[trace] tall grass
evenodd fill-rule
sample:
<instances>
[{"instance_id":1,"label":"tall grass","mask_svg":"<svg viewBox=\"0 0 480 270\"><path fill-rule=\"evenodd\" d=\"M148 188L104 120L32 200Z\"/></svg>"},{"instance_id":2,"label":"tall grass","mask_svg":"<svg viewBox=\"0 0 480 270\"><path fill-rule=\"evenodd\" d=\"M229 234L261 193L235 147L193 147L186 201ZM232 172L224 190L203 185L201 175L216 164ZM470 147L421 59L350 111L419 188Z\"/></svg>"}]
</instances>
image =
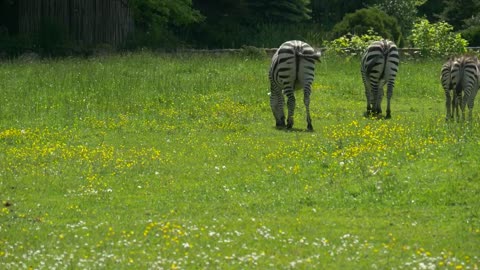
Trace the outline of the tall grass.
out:
<instances>
[{"instance_id":1,"label":"tall grass","mask_svg":"<svg viewBox=\"0 0 480 270\"><path fill-rule=\"evenodd\" d=\"M305 132L304 109L299 95L293 132L276 130L269 106L267 71L270 59L249 59L235 56L156 55L149 52L92 59L46 60L28 64L19 62L3 63L0 67L0 229L0 269L113 268L118 269L187 268L270 268L413 269L434 268L477 269L480 262L480 215L478 162L479 110L475 109L472 123L445 123L443 93L438 78L441 61L402 62L392 102L392 120L363 119L364 97L357 59L324 58L317 66L311 107L315 132Z\"/></svg>"}]
</instances>

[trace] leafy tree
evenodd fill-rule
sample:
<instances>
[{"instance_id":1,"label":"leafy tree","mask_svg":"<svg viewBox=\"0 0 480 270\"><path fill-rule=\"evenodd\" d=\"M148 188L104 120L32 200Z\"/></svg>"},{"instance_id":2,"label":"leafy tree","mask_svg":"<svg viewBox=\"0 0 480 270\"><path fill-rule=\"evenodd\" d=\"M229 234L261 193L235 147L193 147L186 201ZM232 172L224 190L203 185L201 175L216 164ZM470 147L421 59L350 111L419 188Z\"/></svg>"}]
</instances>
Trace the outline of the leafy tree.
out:
<instances>
[{"instance_id":1,"label":"leafy tree","mask_svg":"<svg viewBox=\"0 0 480 270\"><path fill-rule=\"evenodd\" d=\"M184 25L199 21L203 18L197 10L192 9L192 4L191 0L178 0L174 1L164 0L130 0L130 4L133 12L136 27L144 31L149 31L158 27L165 27L168 25L173 25L177 26Z\"/></svg>"},{"instance_id":2,"label":"leafy tree","mask_svg":"<svg viewBox=\"0 0 480 270\"><path fill-rule=\"evenodd\" d=\"M462 36L467 40L468 40L470 45L473 46L480 46L480 11L477 15L469 19L465 20L465 24L469 26L469 27L461 31Z\"/></svg>"},{"instance_id":3,"label":"leafy tree","mask_svg":"<svg viewBox=\"0 0 480 270\"><path fill-rule=\"evenodd\" d=\"M417 7L425 3L427 0L380 0L376 7L382 10L389 15L396 18L404 34L409 32L413 26L413 23L417 17L418 12Z\"/></svg>"},{"instance_id":4,"label":"leafy tree","mask_svg":"<svg viewBox=\"0 0 480 270\"><path fill-rule=\"evenodd\" d=\"M418 6L418 13L419 17L424 17L431 22L435 22L439 20L439 14L441 14L445 7L445 5L443 1L437 0L427 0L422 5Z\"/></svg>"},{"instance_id":5,"label":"leafy tree","mask_svg":"<svg viewBox=\"0 0 480 270\"><path fill-rule=\"evenodd\" d=\"M414 46L421 49L423 55L432 56L448 56L453 54L466 52L466 47L469 43L464 39L462 38L461 34L453 32L453 27L449 24L445 22L440 22L431 24L427 19L423 19L416 22L414 25L410 39L413 43Z\"/></svg>"},{"instance_id":6,"label":"leafy tree","mask_svg":"<svg viewBox=\"0 0 480 270\"><path fill-rule=\"evenodd\" d=\"M396 42L399 46L403 46L403 37L400 28L396 19L382 11L376 8L369 8L365 9L360 9L353 13L346 14L342 21L336 24L332 31L333 37L336 38L346 34L362 35L367 34L373 29L378 35Z\"/></svg>"},{"instance_id":7,"label":"leafy tree","mask_svg":"<svg viewBox=\"0 0 480 270\"><path fill-rule=\"evenodd\" d=\"M223 21L228 20L233 21L242 22L244 18L249 17L249 12L247 0L193 0L193 7L201 12L205 16L207 21L214 23L218 22L219 20Z\"/></svg>"},{"instance_id":8,"label":"leafy tree","mask_svg":"<svg viewBox=\"0 0 480 270\"><path fill-rule=\"evenodd\" d=\"M174 48L180 41L175 34L174 30L193 23L198 22L204 19L200 12L192 8L192 4L191 0L178 0L174 1L166 0L130 0L129 3L132 9L136 28L135 36L128 46L136 46L140 45L145 46L169 48Z\"/></svg>"},{"instance_id":9,"label":"leafy tree","mask_svg":"<svg viewBox=\"0 0 480 270\"><path fill-rule=\"evenodd\" d=\"M264 21L273 22L278 22L282 23L287 22L299 22L311 19L311 10L308 6L310 5L310 0L280 0L276 1L264 0L249 0L248 6L252 11L256 18L260 18Z\"/></svg>"},{"instance_id":10,"label":"leafy tree","mask_svg":"<svg viewBox=\"0 0 480 270\"><path fill-rule=\"evenodd\" d=\"M480 13L480 1L476 0L444 0L445 8L440 15L440 19L445 21L452 25L455 30L460 30L463 28L467 28L466 21L467 20L476 16Z\"/></svg>"},{"instance_id":11,"label":"leafy tree","mask_svg":"<svg viewBox=\"0 0 480 270\"><path fill-rule=\"evenodd\" d=\"M328 30L332 29L335 24L342 20L345 14L354 12L359 9L368 7L369 5L373 5L378 0L365 0L361 1L341 0L311 0L312 16L313 21L322 25L322 27L328 29Z\"/></svg>"}]
</instances>

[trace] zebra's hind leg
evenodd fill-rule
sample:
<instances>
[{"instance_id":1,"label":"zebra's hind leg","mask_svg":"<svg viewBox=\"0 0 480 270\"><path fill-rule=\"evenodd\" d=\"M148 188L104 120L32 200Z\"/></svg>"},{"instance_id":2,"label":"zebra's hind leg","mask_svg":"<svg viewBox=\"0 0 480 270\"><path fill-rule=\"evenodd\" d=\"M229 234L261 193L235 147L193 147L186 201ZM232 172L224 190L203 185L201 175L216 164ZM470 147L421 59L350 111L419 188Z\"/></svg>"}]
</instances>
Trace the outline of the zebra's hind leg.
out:
<instances>
[{"instance_id":1,"label":"zebra's hind leg","mask_svg":"<svg viewBox=\"0 0 480 270\"><path fill-rule=\"evenodd\" d=\"M446 116L445 120L448 121L452 120L453 118L452 110L453 108L453 103L450 95L450 91L448 90L445 91L446 99L446 104L445 102L446 110Z\"/></svg>"},{"instance_id":2,"label":"zebra's hind leg","mask_svg":"<svg viewBox=\"0 0 480 270\"><path fill-rule=\"evenodd\" d=\"M309 104L310 104L310 95L311 93L310 86L306 86L304 89L304 103L306 110L307 129L309 131L313 131L312 121L311 120Z\"/></svg>"},{"instance_id":3,"label":"zebra's hind leg","mask_svg":"<svg viewBox=\"0 0 480 270\"><path fill-rule=\"evenodd\" d=\"M460 111L462 114L464 120L464 109L462 106L462 101L463 99L461 93L460 95L456 95L454 103L454 113L456 117L456 121L459 122L460 122L462 118L461 119Z\"/></svg>"},{"instance_id":4,"label":"zebra's hind leg","mask_svg":"<svg viewBox=\"0 0 480 270\"><path fill-rule=\"evenodd\" d=\"M475 89L473 90L468 103L469 111L469 120L472 121L473 121L473 113L474 103L476 96L478 92L478 89L473 88Z\"/></svg>"},{"instance_id":5,"label":"zebra's hind leg","mask_svg":"<svg viewBox=\"0 0 480 270\"><path fill-rule=\"evenodd\" d=\"M393 93L393 86L392 84L388 84L387 87L387 106L385 119L391 119L391 111L390 104Z\"/></svg>"},{"instance_id":6,"label":"zebra's hind leg","mask_svg":"<svg viewBox=\"0 0 480 270\"><path fill-rule=\"evenodd\" d=\"M372 89L373 98L372 101L373 106L372 111L372 115L376 118L380 118L382 113L381 104L382 98L383 96L382 89L379 89L378 86L373 86Z\"/></svg>"},{"instance_id":7,"label":"zebra's hind leg","mask_svg":"<svg viewBox=\"0 0 480 270\"><path fill-rule=\"evenodd\" d=\"M287 97L287 106L288 110L287 125L287 129L291 129L293 127L294 121L293 116L294 118L295 102L296 104L295 96L293 90L293 88L288 88L284 90L284 92Z\"/></svg>"},{"instance_id":8,"label":"zebra's hind leg","mask_svg":"<svg viewBox=\"0 0 480 270\"><path fill-rule=\"evenodd\" d=\"M270 103L272 111L273 114L276 122L276 127L279 128L283 128L287 125L285 125L284 104L284 99L283 94L279 91L273 91L272 89L270 96Z\"/></svg>"},{"instance_id":9,"label":"zebra's hind leg","mask_svg":"<svg viewBox=\"0 0 480 270\"><path fill-rule=\"evenodd\" d=\"M468 104L469 113L468 117L468 121L472 121L473 119L473 115L474 99L476 97L470 97Z\"/></svg>"},{"instance_id":10,"label":"zebra's hind leg","mask_svg":"<svg viewBox=\"0 0 480 270\"><path fill-rule=\"evenodd\" d=\"M372 114L372 106L369 104L368 104L365 112L364 113L364 117L368 118L372 116L373 112Z\"/></svg>"},{"instance_id":11,"label":"zebra's hind leg","mask_svg":"<svg viewBox=\"0 0 480 270\"><path fill-rule=\"evenodd\" d=\"M364 114L364 117L368 118L372 116L372 95L370 90L365 85L366 91L365 89L365 94L367 102L366 111Z\"/></svg>"}]
</instances>

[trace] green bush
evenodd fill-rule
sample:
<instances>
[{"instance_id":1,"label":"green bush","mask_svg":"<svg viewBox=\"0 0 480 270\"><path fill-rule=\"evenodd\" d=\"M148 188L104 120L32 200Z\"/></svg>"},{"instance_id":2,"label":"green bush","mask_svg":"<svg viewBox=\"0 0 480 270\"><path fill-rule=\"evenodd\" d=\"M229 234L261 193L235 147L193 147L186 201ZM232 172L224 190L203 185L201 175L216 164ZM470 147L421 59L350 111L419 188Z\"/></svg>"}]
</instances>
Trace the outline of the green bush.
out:
<instances>
[{"instance_id":1,"label":"green bush","mask_svg":"<svg viewBox=\"0 0 480 270\"><path fill-rule=\"evenodd\" d=\"M471 46L476 46L476 47L480 46L480 25L476 25L478 26L473 26L461 31L461 35L466 39Z\"/></svg>"},{"instance_id":2,"label":"green bush","mask_svg":"<svg viewBox=\"0 0 480 270\"><path fill-rule=\"evenodd\" d=\"M371 29L365 34L361 35L345 35L338 38L332 41L328 42L328 41L324 43L328 51L336 54L345 55L357 55L364 51L368 46L370 44L374 41L383 39L383 38Z\"/></svg>"},{"instance_id":3,"label":"green bush","mask_svg":"<svg viewBox=\"0 0 480 270\"><path fill-rule=\"evenodd\" d=\"M422 19L415 23L410 39L413 44L413 46L420 49L423 56L442 57L452 55L450 54L462 53L466 52L466 47L469 43L464 39L462 38L461 34L453 32L453 27L449 24L445 22L440 22L431 24L428 20Z\"/></svg>"},{"instance_id":4,"label":"green bush","mask_svg":"<svg viewBox=\"0 0 480 270\"><path fill-rule=\"evenodd\" d=\"M401 32L400 26L395 18L376 8L368 8L364 9L360 9L353 13L346 14L341 22L337 23L334 27L332 31L333 38L337 38L350 33L360 36L360 35L369 34L369 30L373 29L376 33L385 38L392 40L399 46L403 46L403 38Z\"/></svg>"}]
</instances>

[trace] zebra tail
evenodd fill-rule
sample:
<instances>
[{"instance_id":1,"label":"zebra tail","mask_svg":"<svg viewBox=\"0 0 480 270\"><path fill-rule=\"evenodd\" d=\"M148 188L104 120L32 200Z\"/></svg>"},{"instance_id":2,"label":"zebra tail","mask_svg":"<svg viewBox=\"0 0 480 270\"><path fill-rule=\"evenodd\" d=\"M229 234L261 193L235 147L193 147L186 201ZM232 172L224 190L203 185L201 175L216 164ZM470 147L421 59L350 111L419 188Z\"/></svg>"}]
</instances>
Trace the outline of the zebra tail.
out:
<instances>
[{"instance_id":1,"label":"zebra tail","mask_svg":"<svg viewBox=\"0 0 480 270\"><path fill-rule=\"evenodd\" d=\"M455 90L456 94L456 95L460 95L463 88L463 82L465 63L462 62L458 70L458 75L456 79L457 81Z\"/></svg>"}]
</instances>

